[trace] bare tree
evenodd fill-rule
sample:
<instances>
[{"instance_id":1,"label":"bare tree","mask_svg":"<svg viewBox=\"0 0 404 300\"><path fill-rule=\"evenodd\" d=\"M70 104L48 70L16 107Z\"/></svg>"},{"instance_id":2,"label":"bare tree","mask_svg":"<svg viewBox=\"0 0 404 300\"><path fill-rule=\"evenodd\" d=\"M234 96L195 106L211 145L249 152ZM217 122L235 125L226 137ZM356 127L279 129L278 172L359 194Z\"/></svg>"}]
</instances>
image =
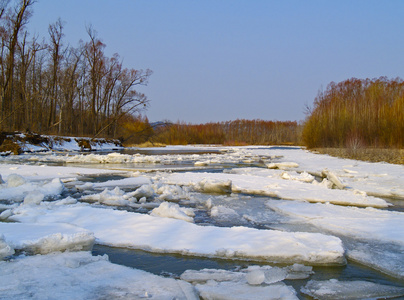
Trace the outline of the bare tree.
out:
<instances>
[{"instance_id":1,"label":"bare tree","mask_svg":"<svg viewBox=\"0 0 404 300\"><path fill-rule=\"evenodd\" d=\"M5 127L5 126L11 128L12 123L9 118L14 113L17 108L13 106L13 81L15 65L15 55L20 31L27 22L31 14L29 10L30 7L36 0L21 0L7 15L6 33L4 34L6 45L8 51L5 62L5 71L2 82L1 91L1 115L0 128ZM2 14L4 12L3 8Z\"/></svg>"}]
</instances>

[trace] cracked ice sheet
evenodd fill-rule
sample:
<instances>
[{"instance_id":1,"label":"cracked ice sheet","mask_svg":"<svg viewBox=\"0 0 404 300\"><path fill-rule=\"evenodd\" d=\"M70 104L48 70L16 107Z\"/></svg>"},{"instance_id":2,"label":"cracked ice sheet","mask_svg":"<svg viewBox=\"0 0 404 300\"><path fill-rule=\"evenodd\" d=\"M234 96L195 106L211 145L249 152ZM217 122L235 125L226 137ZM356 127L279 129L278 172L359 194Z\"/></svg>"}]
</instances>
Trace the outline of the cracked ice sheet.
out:
<instances>
[{"instance_id":1,"label":"cracked ice sheet","mask_svg":"<svg viewBox=\"0 0 404 300\"><path fill-rule=\"evenodd\" d=\"M191 284L178 280L160 277L147 272L111 263L106 255L102 256L92 256L90 252L66 252L24 257L18 257L14 260L0 262L0 298L5 299L105 299L138 299L142 298L155 299L200 299Z\"/></svg>"},{"instance_id":2,"label":"cracked ice sheet","mask_svg":"<svg viewBox=\"0 0 404 300\"><path fill-rule=\"evenodd\" d=\"M121 173L126 174L126 172L110 170L96 169L76 167L56 166L47 166L43 165L39 166L35 165L2 164L0 164L0 174L5 181L10 174L17 174L23 177L28 181L37 180L51 180L55 178L65 179L85 175L108 174L112 174Z\"/></svg>"},{"instance_id":3,"label":"cracked ice sheet","mask_svg":"<svg viewBox=\"0 0 404 300\"><path fill-rule=\"evenodd\" d=\"M382 199L354 193L347 190L341 190L329 189L323 186L316 185L292 180L288 180L243 174L209 173L176 173L172 174L164 174L162 180L165 184L170 184L187 185L197 187L201 181L208 179L215 181L219 184L230 180L232 184L231 188L233 192L270 196L287 200L302 200L312 202L329 202L334 204L345 205L380 207L387 207L389 204Z\"/></svg>"},{"instance_id":4,"label":"cracked ice sheet","mask_svg":"<svg viewBox=\"0 0 404 300\"><path fill-rule=\"evenodd\" d=\"M118 247L125 247L163 253L179 253L186 255L262 260L284 262L308 263L312 265L340 265L345 263L344 252L341 240L336 237L315 233L284 232L273 230L261 230L244 227L234 227L230 228L207 226L200 226L180 220L156 217L148 215L108 209L95 208L85 204L81 204L52 207L52 203L44 203L39 206L21 206L13 210L14 214L8 219L21 222L55 223L60 222L72 224L84 228L93 232L96 238L96 243Z\"/></svg>"},{"instance_id":5,"label":"cracked ice sheet","mask_svg":"<svg viewBox=\"0 0 404 300\"><path fill-rule=\"evenodd\" d=\"M276 211L282 214L298 218L319 228L332 232L336 234L353 238L378 241L398 244L404 246L404 213L392 211L369 208L343 207L330 204L313 204L305 202L297 202L279 201L267 200L267 206Z\"/></svg>"},{"instance_id":6,"label":"cracked ice sheet","mask_svg":"<svg viewBox=\"0 0 404 300\"><path fill-rule=\"evenodd\" d=\"M293 218L290 222L302 222L311 224L329 233L335 234L344 240L344 245L347 249L347 257L353 260L395 277L404 278L404 213L370 208L340 207L340 206L321 204L314 204L299 202L292 203L285 201L276 201L268 200L267 206L279 213Z\"/></svg>"},{"instance_id":7,"label":"cracked ice sheet","mask_svg":"<svg viewBox=\"0 0 404 300\"><path fill-rule=\"evenodd\" d=\"M312 280L307 283L306 286L301 289L302 292L316 299L329 300L344 300L367 299L384 299L400 297L404 295L404 288L400 287L384 285L365 281L339 281L335 279L324 281L318 281Z\"/></svg>"},{"instance_id":8,"label":"cracked ice sheet","mask_svg":"<svg viewBox=\"0 0 404 300\"><path fill-rule=\"evenodd\" d=\"M69 224L59 223L46 224L20 223L6 223L0 222L0 231L4 237L4 241L11 247L17 250L24 250L34 254L39 253L44 254L56 251L74 251L91 250L95 239L92 232Z\"/></svg>"},{"instance_id":9,"label":"cracked ice sheet","mask_svg":"<svg viewBox=\"0 0 404 300\"><path fill-rule=\"evenodd\" d=\"M260 155L283 156L275 162L291 161L296 162L300 166L292 170L303 172L304 171L313 174L320 174L326 168L334 173L347 184L348 188L356 189L365 192L369 195L384 197L388 197L404 199L404 165L399 165L384 163L372 163L354 160L337 158L326 155L315 154L303 149L292 147L289 148L285 147L250 147L247 149L241 149L238 151L248 151L253 155Z\"/></svg>"}]
</instances>

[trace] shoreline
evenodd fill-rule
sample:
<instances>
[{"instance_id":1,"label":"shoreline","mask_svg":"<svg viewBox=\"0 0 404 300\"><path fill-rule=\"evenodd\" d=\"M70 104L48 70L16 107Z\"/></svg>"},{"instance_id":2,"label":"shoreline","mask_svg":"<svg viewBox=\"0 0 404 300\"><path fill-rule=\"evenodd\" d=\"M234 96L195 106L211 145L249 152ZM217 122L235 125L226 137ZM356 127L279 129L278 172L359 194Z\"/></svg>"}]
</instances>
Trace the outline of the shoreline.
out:
<instances>
[{"instance_id":1,"label":"shoreline","mask_svg":"<svg viewBox=\"0 0 404 300\"><path fill-rule=\"evenodd\" d=\"M399 164L404 165L404 149L373 148L362 148L358 149L344 148L313 148L308 150L314 153L322 154L326 154L335 157L364 161L371 162L384 162L394 164Z\"/></svg>"}]
</instances>

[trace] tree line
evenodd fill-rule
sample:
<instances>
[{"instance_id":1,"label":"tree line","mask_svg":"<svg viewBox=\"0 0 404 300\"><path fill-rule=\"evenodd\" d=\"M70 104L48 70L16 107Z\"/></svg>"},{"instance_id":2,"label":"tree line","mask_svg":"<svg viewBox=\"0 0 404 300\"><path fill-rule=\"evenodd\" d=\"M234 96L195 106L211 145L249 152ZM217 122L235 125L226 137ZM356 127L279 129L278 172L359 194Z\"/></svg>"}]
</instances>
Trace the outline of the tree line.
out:
<instances>
[{"instance_id":1,"label":"tree line","mask_svg":"<svg viewBox=\"0 0 404 300\"><path fill-rule=\"evenodd\" d=\"M120 122L127 116L140 112L148 103L147 96L136 91L137 86L147 84L152 71L125 68L119 55L115 53L111 58L105 55L105 45L91 26L87 26L88 41L80 41L76 47L64 44L64 24L60 19L49 25L47 38L40 40L38 36L31 36L26 29L35 0L4 1L0 1L0 98L0 131L28 131L58 135L103 136L116 137L120 135Z\"/></svg>"},{"instance_id":2,"label":"tree line","mask_svg":"<svg viewBox=\"0 0 404 300\"><path fill-rule=\"evenodd\" d=\"M391 147L404 148L404 82L401 78L391 79L382 77L375 79L359 79L353 78L337 83L331 82L324 91L320 91L314 102L314 106L305 123L303 131L303 143L309 147Z\"/></svg>"},{"instance_id":3,"label":"tree line","mask_svg":"<svg viewBox=\"0 0 404 300\"><path fill-rule=\"evenodd\" d=\"M213 122L202 124L193 124L181 122L173 123L167 123L154 128L153 135L149 137L150 141L166 144L211 144L234 145L267 145L274 144L279 145L281 144L296 145L300 143L301 129L301 125L294 121L279 121L249 120L239 119L234 121L218 122Z\"/></svg>"}]
</instances>

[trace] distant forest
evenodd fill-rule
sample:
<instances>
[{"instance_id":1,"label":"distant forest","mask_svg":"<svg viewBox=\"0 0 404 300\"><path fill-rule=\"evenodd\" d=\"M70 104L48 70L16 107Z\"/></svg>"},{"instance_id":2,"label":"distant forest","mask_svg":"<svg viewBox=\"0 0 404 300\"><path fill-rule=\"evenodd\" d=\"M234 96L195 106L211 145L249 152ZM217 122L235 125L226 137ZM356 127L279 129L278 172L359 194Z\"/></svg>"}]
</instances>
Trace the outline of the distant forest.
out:
<instances>
[{"instance_id":1,"label":"distant forest","mask_svg":"<svg viewBox=\"0 0 404 300\"><path fill-rule=\"evenodd\" d=\"M167 126L160 126L154 130L154 134L151 138L150 141L166 144L212 144L235 145L295 145L299 144L301 139L300 134L302 126L296 122L288 121L241 120L240 120L201 124L196 125L183 123L170 124Z\"/></svg>"},{"instance_id":2,"label":"distant forest","mask_svg":"<svg viewBox=\"0 0 404 300\"><path fill-rule=\"evenodd\" d=\"M123 117L128 117L140 112L148 103L146 96L136 91L134 87L147 84L151 71L125 68L118 54L108 57L104 53L105 45L97 36L96 32L90 25L87 29L88 41L79 41L77 48L64 44L63 22L59 19L48 27L49 36L43 39L29 34L26 29L35 0L19 0L17 1L0 1L0 36L1 40L0 51L0 131L29 131L45 134L118 137L120 133L120 123Z\"/></svg>"}]
</instances>

